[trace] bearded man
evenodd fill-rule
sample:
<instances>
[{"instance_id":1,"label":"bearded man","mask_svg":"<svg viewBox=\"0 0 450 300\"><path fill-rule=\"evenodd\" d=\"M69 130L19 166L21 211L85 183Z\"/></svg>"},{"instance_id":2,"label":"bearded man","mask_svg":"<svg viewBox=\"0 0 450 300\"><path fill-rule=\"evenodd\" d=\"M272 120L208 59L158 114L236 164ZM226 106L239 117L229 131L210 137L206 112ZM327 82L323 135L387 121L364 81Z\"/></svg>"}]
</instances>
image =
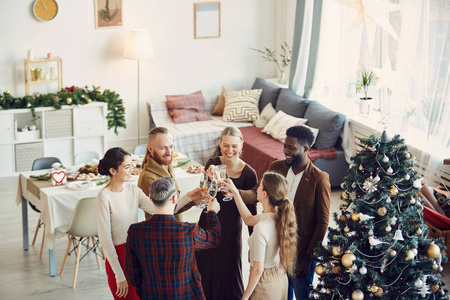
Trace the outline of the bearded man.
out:
<instances>
[{"instance_id":1,"label":"bearded man","mask_svg":"<svg viewBox=\"0 0 450 300\"><path fill-rule=\"evenodd\" d=\"M142 165L142 171L139 177L137 185L139 186L148 197L151 184L157 179L163 177L170 177L175 180L176 190L180 189L173 172L172 162L174 150L173 138L166 127L155 127L149 132L148 137L146 153ZM182 221L181 213L192 207L194 202L202 198L201 191L199 187L185 194L178 202L175 211L175 217L180 221ZM150 219L152 215L145 213L146 220Z\"/></svg>"},{"instance_id":2,"label":"bearded man","mask_svg":"<svg viewBox=\"0 0 450 300\"><path fill-rule=\"evenodd\" d=\"M293 203L297 217L298 235L297 261L295 274L289 277L289 294L288 299L293 299L293 290L297 300L302 299L308 299L308 287L312 282L314 273L315 263L312 257L313 249L317 246L318 242L322 242L328 226L330 209L330 196L331 188L328 174L315 167L307 155L307 153L314 141L314 136L312 132L308 127L302 126L294 126L287 129L284 145L284 150L285 160L274 161L269 167L269 171L274 171L280 173L285 176L289 184L289 191L287 199ZM249 204L256 203L256 187L251 190L241 191L242 199Z\"/></svg>"}]
</instances>

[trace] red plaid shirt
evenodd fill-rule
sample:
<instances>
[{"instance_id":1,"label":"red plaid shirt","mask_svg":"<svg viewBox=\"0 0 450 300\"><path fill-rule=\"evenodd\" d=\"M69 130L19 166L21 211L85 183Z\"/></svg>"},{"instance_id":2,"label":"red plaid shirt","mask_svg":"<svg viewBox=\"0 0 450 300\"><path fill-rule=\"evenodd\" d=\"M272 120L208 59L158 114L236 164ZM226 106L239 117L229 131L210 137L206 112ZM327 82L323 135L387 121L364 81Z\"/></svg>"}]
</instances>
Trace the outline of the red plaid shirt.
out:
<instances>
[{"instance_id":1,"label":"red plaid shirt","mask_svg":"<svg viewBox=\"0 0 450 300\"><path fill-rule=\"evenodd\" d=\"M147 221L131 225L128 231L128 236L126 246L126 273L130 282L136 289L140 299L205 299L201 283L201 278L197 268L195 251L212 248L220 245L220 224L216 213L210 211L207 216L208 225L205 231L197 225L190 223L184 223L177 221L173 215L154 215Z\"/></svg>"}]
</instances>

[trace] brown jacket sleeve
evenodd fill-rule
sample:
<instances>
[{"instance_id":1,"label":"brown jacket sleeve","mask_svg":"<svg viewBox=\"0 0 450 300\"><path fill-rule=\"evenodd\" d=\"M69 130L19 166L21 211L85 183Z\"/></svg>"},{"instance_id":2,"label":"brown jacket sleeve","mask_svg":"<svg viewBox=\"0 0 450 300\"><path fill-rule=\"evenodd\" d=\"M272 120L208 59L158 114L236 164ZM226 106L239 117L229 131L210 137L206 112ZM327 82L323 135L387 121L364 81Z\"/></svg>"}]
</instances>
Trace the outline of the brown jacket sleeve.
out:
<instances>
[{"instance_id":1,"label":"brown jacket sleeve","mask_svg":"<svg viewBox=\"0 0 450 300\"><path fill-rule=\"evenodd\" d=\"M149 196L149 190L151 185L153 181L158 179L151 175L153 175L153 174L149 172L145 172L145 169L140 175L138 181L138 187L141 188L145 195ZM145 218L146 220L150 219L152 215L146 212L145 213ZM150 201L150 200L151 199L147 200Z\"/></svg>"}]
</instances>

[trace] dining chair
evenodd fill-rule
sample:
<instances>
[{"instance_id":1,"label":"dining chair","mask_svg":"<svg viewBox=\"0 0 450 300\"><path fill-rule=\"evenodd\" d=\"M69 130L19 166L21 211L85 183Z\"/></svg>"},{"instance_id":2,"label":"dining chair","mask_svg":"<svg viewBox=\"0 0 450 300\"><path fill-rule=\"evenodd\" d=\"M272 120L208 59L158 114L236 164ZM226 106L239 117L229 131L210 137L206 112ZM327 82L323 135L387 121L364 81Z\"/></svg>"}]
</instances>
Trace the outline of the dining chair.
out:
<instances>
[{"instance_id":1,"label":"dining chair","mask_svg":"<svg viewBox=\"0 0 450 300\"><path fill-rule=\"evenodd\" d=\"M61 163L60 159L56 157L41 157L43 158L38 158L33 161L32 167L32 171L40 170L44 169L48 169L52 168L52 164L56 162ZM45 225L39 218L38 221L33 239L32 243L32 247L34 245L40 228L42 226L44 226L44 229L39 257L42 258L43 249L45 237ZM35 211L40 214L41 212L37 207L30 202L28 202L31 208Z\"/></svg>"},{"instance_id":2,"label":"dining chair","mask_svg":"<svg viewBox=\"0 0 450 300\"><path fill-rule=\"evenodd\" d=\"M83 163L87 163L91 161L93 159L99 159L99 155L97 152L93 151L82 151L84 152L79 152L75 154L74 159L74 164L77 165Z\"/></svg>"},{"instance_id":3,"label":"dining chair","mask_svg":"<svg viewBox=\"0 0 450 300\"><path fill-rule=\"evenodd\" d=\"M103 257L101 249L99 245L97 227L95 204L96 198L92 197L93 198L84 198L79 200L74 210L69 224L57 227L55 230L61 233L68 235L68 245L60 273L60 275L63 275L68 256L74 251L76 252L76 257L72 287L75 288L77 279L79 264L82 259L90 252L94 252L97 262L98 268L101 269L101 266L99 256ZM80 259L82 245L86 247L87 251ZM92 246L87 246L85 242L91 240L92 242ZM71 251L71 244L75 245Z\"/></svg>"},{"instance_id":4,"label":"dining chair","mask_svg":"<svg viewBox=\"0 0 450 300\"><path fill-rule=\"evenodd\" d=\"M134 147L133 152L134 155L144 155L146 151L147 145L148 144L140 144L142 145L138 145Z\"/></svg>"}]
</instances>

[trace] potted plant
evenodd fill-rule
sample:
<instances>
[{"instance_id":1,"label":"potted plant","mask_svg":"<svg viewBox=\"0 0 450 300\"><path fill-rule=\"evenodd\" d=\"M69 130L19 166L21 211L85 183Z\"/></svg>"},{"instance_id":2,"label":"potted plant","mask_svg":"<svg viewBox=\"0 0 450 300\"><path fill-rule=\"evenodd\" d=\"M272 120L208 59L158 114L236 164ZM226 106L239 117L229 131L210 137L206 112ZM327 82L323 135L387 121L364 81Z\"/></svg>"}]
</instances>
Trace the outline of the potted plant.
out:
<instances>
[{"instance_id":1,"label":"potted plant","mask_svg":"<svg viewBox=\"0 0 450 300\"><path fill-rule=\"evenodd\" d=\"M278 68L280 72L280 77L277 83L283 84L287 83L285 76L285 72L287 67L289 67L291 61L291 57L292 51L286 41L281 46L281 52L278 59L276 50L272 50L266 47L262 50L251 48L250 49L258 52L262 54L263 59L269 62L274 62Z\"/></svg>"},{"instance_id":2,"label":"potted plant","mask_svg":"<svg viewBox=\"0 0 450 300\"><path fill-rule=\"evenodd\" d=\"M360 103L360 113L363 114L369 114L370 110L370 107L372 103L372 98L368 96L368 92L369 86L373 85L376 81L376 77L374 73L364 68L360 70L361 71L357 74L356 87L356 91L357 93L361 92L361 89L364 93L364 97L360 98L359 105Z\"/></svg>"}]
</instances>

